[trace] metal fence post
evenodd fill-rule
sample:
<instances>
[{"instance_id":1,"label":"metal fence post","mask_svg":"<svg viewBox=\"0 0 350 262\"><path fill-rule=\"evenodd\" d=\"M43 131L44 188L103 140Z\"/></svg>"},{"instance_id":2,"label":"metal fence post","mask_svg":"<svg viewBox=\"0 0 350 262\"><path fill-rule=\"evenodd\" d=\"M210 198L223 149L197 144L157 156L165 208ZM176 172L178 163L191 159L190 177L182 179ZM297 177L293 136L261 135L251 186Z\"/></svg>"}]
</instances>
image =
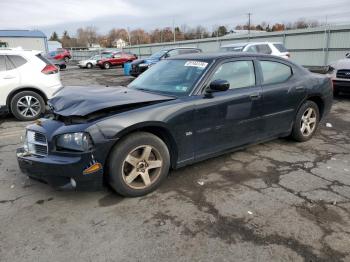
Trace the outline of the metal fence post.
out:
<instances>
[{"instance_id":1,"label":"metal fence post","mask_svg":"<svg viewBox=\"0 0 350 262\"><path fill-rule=\"evenodd\" d=\"M326 35L326 47L324 59L324 66L327 66L328 65L329 55L329 50L330 40L330 36L331 30L328 28Z\"/></svg>"}]
</instances>

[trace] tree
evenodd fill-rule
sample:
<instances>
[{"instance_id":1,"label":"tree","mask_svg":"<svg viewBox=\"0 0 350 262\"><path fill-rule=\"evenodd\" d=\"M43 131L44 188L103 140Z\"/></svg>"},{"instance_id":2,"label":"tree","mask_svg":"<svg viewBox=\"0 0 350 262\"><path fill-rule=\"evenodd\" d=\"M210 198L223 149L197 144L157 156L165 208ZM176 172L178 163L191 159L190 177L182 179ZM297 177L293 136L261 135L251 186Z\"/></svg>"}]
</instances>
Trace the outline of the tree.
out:
<instances>
[{"instance_id":1,"label":"tree","mask_svg":"<svg viewBox=\"0 0 350 262\"><path fill-rule=\"evenodd\" d=\"M130 32L130 41L132 45L145 44L149 44L151 39L149 34L142 29L137 29Z\"/></svg>"},{"instance_id":2,"label":"tree","mask_svg":"<svg viewBox=\"0 0 350 262\"><path fill-rule=\"evenodd\" d=\"M280 23L277 23L273 25L271 30L274 31L284 31L285 29L285 25Z\"/></svg>"},{"instance_id":3,"label":"tree","mask_svg":"<svg viewBox=\"0 0 350 262\"><path fill-rule=\"evenodd\" d=\"M59 38L57 33L55 32L54 31L49 39L51 41L59 41Z\"/></svg>"},{"instance_id":4,"label":"tree","mask_svg":"<svg viewBox=\"0 0 350 262\"><path fill-rule=\"evenodd\" d=\"M92 26L90 26L83 28L79 28L77 31L77 39L79 44L83 46L87 46L89 47L93 45L91 44L97 43L98 36L97 32L97 28Z\"/></svg>"}]
</instances>

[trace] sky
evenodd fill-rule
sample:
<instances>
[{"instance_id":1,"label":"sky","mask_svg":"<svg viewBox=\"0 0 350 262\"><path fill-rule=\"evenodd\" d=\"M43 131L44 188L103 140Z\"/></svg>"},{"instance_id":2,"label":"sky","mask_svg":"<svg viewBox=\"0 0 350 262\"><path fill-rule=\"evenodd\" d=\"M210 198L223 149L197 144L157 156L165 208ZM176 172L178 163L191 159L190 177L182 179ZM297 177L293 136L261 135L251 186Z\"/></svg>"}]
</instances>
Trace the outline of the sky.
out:
<instances>
[{"instance_id":1,"label":"sky","mask_svg":"<svg viewBox=\"0 0 350 262\"><path fill-rule=\"evenodd\" d=\"M350 24L350 9L349 0L295 0L291 1L281 0L246 0L242 1L218 0L179 0L175 1L163 0L62 0L58 1L36 0L0 0L0 29L40 29L49 36L55 30L60 36L65 29L73 36L79 27L90 26L95 26L100 33L105 33L114 28L127 28L131 29L141 28L149 30L159 27L188 25L192 26L201 25L211 30L218 25L226 25L232 28L236 25L247 23L247 13L252 13L252 23L257 24L264 21L270 24L278 22L292 22L300 18L313 19L334 24Z\"/></svg>"}]
</instances>

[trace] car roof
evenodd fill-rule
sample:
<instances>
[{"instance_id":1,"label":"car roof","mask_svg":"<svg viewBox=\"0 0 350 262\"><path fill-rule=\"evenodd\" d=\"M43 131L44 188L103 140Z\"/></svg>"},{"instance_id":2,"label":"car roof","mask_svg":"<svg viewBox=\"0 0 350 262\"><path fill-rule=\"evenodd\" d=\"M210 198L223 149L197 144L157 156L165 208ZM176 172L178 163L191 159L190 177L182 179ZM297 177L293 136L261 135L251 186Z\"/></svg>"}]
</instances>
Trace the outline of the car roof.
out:
<instances>
[{"instance_id":1,"label":"car roof","mask_svg":"<svg viewBox=\"0 0 350 262\"><path fill-rule=\"evenodd\" d=\"M14 54L18 55L25 54L33 54L35 55L40 53L43 51L34 50L30 50L19 48L0 48L0 54L10 54L14 55Z\"/></svg>"},{"instance_id":2,"label":"car roof","mask_svg":"<svg viewBox=\"0 0 350 262\"><path fill-rule=\"evenodd\" d=\"M166 51L178 49L189 49L202 50L200 48L194 47L171 47L173 48L168 48L162 49L162 51Z\"/></svg>"},{"instance_id":3,"label":"car roof","mask_svg":"<svg viewBox=\"0 0 350 262\"><path fill-rule=\"evenodd\" d=\"M236 47L249 45L266 44L284 44L281 42L271 42L265 41L267 42L245 42L239 43L229 44L221 46L222 47Z\"/></svg>"},{"instance_id":4,"label":"car roof","mask_svg":"<svg viewBox=\"0 0 350 262\"><path fill-rule=\"evenodd\" d=\"M265 54L255 53L244 52L230 53L225 52L223 53L195 53L179 55L169 58L167 59L176 60L204 60L213 60L229 58L250 57L255 57L276 58L280 58L275 56Z\"/></svg>"}]
</instances>

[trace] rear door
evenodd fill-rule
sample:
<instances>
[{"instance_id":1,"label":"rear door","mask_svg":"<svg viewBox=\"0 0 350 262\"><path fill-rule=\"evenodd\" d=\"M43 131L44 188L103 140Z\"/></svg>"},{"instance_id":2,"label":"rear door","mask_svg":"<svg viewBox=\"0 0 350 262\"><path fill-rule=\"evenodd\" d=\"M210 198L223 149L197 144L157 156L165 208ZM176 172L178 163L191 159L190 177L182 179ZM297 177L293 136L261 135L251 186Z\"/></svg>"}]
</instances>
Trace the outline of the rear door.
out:
<instances>
[{"instance_id":1,"label":"rear door","mask_svg":"<svg viewBox=\"0 0 350 262\"><path fill-rule=\"evenodd\" d=\"M290 130L294 119L296 108L304 98L306 94L306 91L302 81L294 74L292 66L279 60L268 59L259 60L259 73L262 82L263 100L263 114L265 135L268 137L279 135Z\"/></svg>"},{"instance_id":2,"label":"rear door","mask_svg":"<svg viewBox=\"0 0 350 262\"><path fill-rule=\"evenodd\" d=\"M20 76L18 72L13 64L6 55L0 55L0 90L1 94L0 103L1 105L5 105L8 94L13 90L19 86L20 80Z\"/></svg>"},{"instance_id":3,"label":"rear door","mask_svg":"<svg viewBox=\"0 0 350 262\"><path fill-rule=\"evenodd\" d=\"M258 139L260 131L264 130L260 116L262 110L261 87L256 83L254 60L246 59L248 60L236 60L226 61L218 65L214 70L204 86L208 86L210 82L217 79L226 80L230 83L230 90L223 92L219 92L213 93L213 97L209 98L204 95L196 102L195 119L195 155L197 160L210 154L214 154L233 147L237 147L251 142Z\"/></svg>"}]
</instances>

